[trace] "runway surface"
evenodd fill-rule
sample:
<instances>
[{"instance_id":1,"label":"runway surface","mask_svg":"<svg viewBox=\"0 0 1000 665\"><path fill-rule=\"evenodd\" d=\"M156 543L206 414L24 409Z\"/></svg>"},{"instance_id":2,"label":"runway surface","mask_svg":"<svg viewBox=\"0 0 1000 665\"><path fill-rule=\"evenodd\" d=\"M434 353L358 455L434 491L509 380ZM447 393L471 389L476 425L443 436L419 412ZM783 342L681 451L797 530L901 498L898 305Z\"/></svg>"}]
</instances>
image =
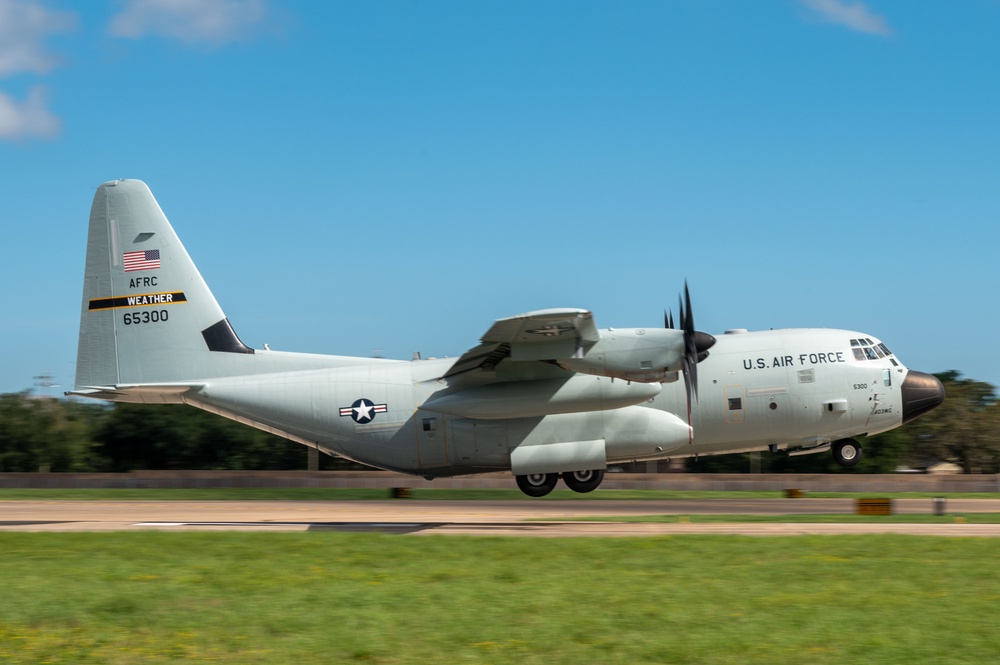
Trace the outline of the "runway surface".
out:
<instances>
[{"instance_id":1,"label":"runway surface","mask_svg":"<svg viewBox=\"0 0 1000 665\"><path fill-rule=\"evenodd\" d=\"M256 530L281 531L327 530L381 532L403 534L488 535L555 537L578 536L642 536L675 534L818 535L888 533L927 535L1000 537L1000 524L966 524L956 517L953 522L932 524L870 523L833 524L823 523L621 523L602 521L575 522L566 520L622 516L731 514L741 515L852 514L855 509L855 500L847 499L562 500L485 501L425 501L403 499L378 501L0 501L0 531ZM946 504L948 514L1000 512L1000 499L949 499ZM932 499L899 499L894 502L896 514L934 514Z\"/></svg>"}]
</instances>

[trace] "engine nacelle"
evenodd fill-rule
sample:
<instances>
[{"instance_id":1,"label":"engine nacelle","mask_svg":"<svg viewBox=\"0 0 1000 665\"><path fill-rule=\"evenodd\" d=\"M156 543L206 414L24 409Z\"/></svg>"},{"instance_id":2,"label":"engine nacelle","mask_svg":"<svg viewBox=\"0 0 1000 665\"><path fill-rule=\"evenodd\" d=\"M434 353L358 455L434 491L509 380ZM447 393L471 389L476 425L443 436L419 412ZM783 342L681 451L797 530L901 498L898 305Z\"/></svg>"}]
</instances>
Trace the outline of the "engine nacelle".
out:
<instances>
[{"instance_id":1,"label":"engine nacelle","mask_svg":"<svg viewBox=\"0 0 1000 665\"><path fill-rule=\"evenodd\" d=\"M584 352L584 356L556 360L558 364L566 369L578 372L645 383L663 382L669 373L682 369L685 347L683 331L664 328L645 329L641 328L600 330L600 340Z\"/></svg>"}]
</instances>

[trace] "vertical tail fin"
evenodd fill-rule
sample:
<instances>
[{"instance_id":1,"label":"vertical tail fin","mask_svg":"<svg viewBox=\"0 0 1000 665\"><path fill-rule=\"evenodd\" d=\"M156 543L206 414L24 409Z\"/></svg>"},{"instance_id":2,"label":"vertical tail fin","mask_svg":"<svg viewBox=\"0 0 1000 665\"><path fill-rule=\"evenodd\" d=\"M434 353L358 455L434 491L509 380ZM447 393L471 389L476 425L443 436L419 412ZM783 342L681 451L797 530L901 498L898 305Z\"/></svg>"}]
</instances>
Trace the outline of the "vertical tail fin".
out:
<instances>
[{"instance_id":1,"label":"vertical tail fin","mask_svg":"<svg viewBox=\"0 0 1000 665\"><path fill-rule=\"evenodd\" d=\"M120 385L180 382L225 375L233 369L233 354L250 354L254 351L240 342L221 309L147 186L137 179L106 182L98 188L91 208L76 375L76 389L108 388Z\"/></svg>"}]
</instances>

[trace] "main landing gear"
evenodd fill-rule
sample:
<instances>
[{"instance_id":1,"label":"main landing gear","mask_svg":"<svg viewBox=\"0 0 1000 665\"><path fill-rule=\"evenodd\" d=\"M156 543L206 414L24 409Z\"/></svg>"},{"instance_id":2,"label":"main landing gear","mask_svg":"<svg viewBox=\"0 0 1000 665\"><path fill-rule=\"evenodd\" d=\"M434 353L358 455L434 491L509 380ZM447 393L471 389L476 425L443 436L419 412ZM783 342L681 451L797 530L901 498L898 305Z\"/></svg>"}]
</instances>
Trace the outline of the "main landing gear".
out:
<instances>
[{"instance_id":1,"label":"main landing gear","mask_svg":"<svg viewBox=\"0 0 1000 665\"><path fill-rule=\"evenodd\" d=\"M527 495L533 497L541 497L546 495L552 491L558 481L559 475L554 473L547 474L534 474L520 475L516 476L516 481L520 490Z\"/></svg>"},{"instance_id":2,"label":"main landing gear","mask_svg":"<svg viewBox=\"0 0 1000 665\"><path fill-rule=\"evenodd\" d=\"M558 481L560 474L550 473L548 474L535 474L519 475L515 477L519 489L528 496L535 497L541 497L551 493ZM560 475L568 488L576 492L583 493L591 492L601 484L604 474L604 470L587 470L583 471L567 472Z\"/></svg>"},{"instance_id":3,"label":"main landing gear","mask_svg":"<svg viewBox=\"0 0 1000 665\"><path fill-rule=\"evenodd\" d=\"M604 470L586 470L566 473L562 474L563 481L569 489L579 493L587 493L593 491L601 484L604 474Z\"/></svg>"},{"instance_id":4,"label":"main landing gear","mask_svg":"<svg viewBox=\"0 0 1000 665\"><path fill-rule=\"evenodd\" d=\"M855 466L862 458L862 449L860 444L855 439L844 439L834 442L831 449L834 460L842 466L847 467Z\"/></svg>"}]
</instances>

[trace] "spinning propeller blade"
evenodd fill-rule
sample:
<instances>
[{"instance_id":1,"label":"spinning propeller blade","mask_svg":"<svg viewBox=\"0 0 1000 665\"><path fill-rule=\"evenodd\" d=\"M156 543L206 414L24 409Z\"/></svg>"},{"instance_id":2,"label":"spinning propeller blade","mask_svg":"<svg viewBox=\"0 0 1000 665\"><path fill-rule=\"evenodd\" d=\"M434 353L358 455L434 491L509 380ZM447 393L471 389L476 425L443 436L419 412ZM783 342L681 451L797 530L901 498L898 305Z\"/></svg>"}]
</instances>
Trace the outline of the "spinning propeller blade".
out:
<instances>
[{"instance_id":1,"label":"spinning propeller blade","mask_svg":"<svg viewBox=\"0 0 1000 665\"><path fill-rule=\"evenodd\" d=\"M679 294L679 319L680 327L684 334L683 370L688 408L688 419L690 423L690 411L692 398L698 400L697 364L708 356L708 351L714 344L716 340L712 335L695 330L695 326L689 288L685 280L683 299ZM674 321L672 312L664 312L665 327L674 329Z\"/></svg>"}]
</instances>

